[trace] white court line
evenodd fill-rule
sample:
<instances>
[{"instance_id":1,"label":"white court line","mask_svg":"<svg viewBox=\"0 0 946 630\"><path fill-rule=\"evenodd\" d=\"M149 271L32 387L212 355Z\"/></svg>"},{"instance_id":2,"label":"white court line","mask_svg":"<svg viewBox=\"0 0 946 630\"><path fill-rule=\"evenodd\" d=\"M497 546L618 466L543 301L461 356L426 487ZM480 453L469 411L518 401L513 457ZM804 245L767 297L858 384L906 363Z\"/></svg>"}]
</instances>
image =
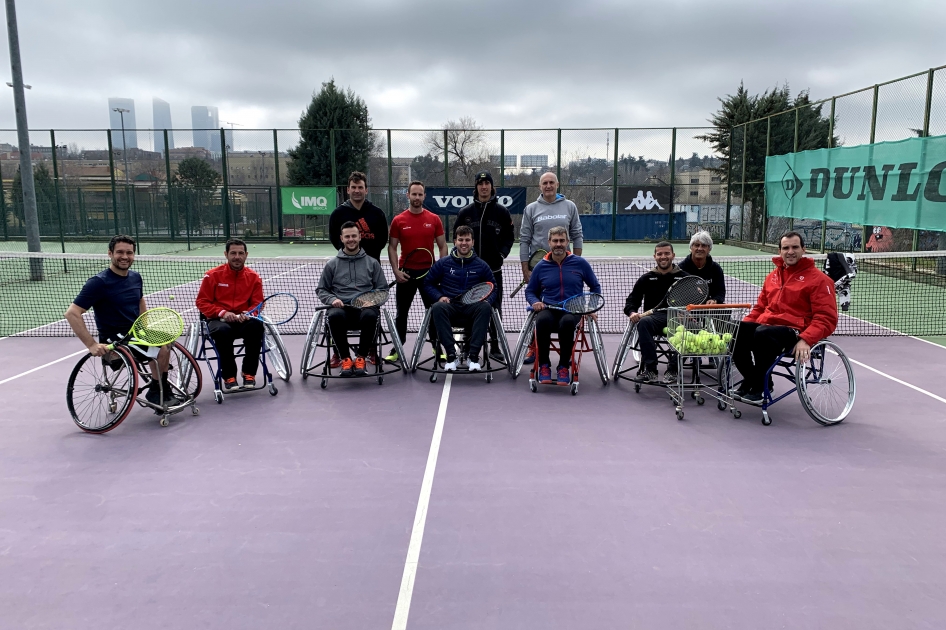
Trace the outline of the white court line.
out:
<instances>
[{"instance_id":1,"label":"white court line","mask_svg":"<svg viewBox=\"0 0 946 630\"><path fill-rule=\"evenodd\" d=\"M447 375L445 381L435 427L432 439L411 535L403 575L392 626L392 630L406 630L408 618L424 532L433 480L438 458L446 411L451 387L452 375Z\"/></svg>"},{"instance_id":2,"label":"white court line","mask_svg":"<svg viewBox=\"0 0 946 630\"><path fill-rule=\"evenodd\" d=\"M941 397L926 390L907 382L887 374L877 369L849 357L850 362L855 364L893 381L903 385L928 396L942 403L946 403L946 398Z\"/></svg>"},{"instance_id":3,"label":"white court line","mask_svg":"<svg viewBox=\"0 0 946 630\"><path fill-rule=\"evenodd\" d=\"M32 373L70 358L80 354L84 354L88 351L84 349L34 368L3 380L0 380L0 385L1 385Z\"/></svg>"}]
</instances>

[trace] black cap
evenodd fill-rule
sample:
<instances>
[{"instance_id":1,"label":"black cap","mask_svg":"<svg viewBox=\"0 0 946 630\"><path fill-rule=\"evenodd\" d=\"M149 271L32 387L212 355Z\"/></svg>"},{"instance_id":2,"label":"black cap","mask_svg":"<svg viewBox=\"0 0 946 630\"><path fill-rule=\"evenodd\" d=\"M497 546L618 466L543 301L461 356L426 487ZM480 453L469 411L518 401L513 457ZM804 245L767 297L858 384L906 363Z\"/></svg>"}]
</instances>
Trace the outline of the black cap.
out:
<instances>
[{"instance_id":1,"label":"black cap","mask_svg":"<svg viewBox=\"0 0 946 630\"><path fill-rule=\"evenodd\" d=\"M487 171L477 173L475 177L474 185L475 185L483 181L488 181L492 185L494 182L491 173Z\"/></svg>"}]
</instances>

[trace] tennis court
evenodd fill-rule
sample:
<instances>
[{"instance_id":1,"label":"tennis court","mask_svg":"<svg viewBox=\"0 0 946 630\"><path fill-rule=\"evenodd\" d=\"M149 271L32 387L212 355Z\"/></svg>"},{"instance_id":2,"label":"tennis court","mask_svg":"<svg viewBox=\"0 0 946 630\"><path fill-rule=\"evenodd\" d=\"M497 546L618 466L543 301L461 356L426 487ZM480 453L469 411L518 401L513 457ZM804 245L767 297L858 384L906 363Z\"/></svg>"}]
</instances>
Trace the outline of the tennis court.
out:
<instances>
[{"instance_id":1,"label":"tennis court","mask_svg":"<svg viewBox=\"0 0 946 630\"><path fill-rule=\"evenodd\" d=\"M392 375L379 387L374 380L333 381L324 391L316 379L280 381L277 398L260 391L214 404L206 375L197 418L181 413L165 428L145 409L135 409L119 428L101 437L80 432L65 405L65 383L83 348L52 321L25 328L32 335L0 338L0 404L4 409L0 447L0 560L7 576L0 617L8 627L417 628L691 628L937 628L946 621L939 595L946 586L943 495L946 490L946 384L946 349L907 335L880 337L887 324L848 316L851 335L834 338L855 362L858 398L851 416L837 427L819 427L792 396L772 408L773 426L762 427L758 410L746 407L739 421L712 405L688 406L685 421L676 421L667 392L645 387L638 395L627 382L601 386L592 366L584 369L578 397L552 386L531 394L526 379L455 377L432 384L421 375ZM858 273L851 309L862 299L867 316L903 282L937 306L936 285L900 273L890 285L891 266L914 273L910 258ZM594 261L610 300L602 319L609 361L618 343L625 285L647 262L636 260ZM289 260L285 268L266 261L267 291L318 276L318 262ZM186 267L175 261L148 303L174 292L179 310L192 304ZM734 296L752 290L757 262L723 261ZM283 337L294 364L302 354L302 334ZM49 275L56 297L72 289ZM81 277L86 258L65 259ZM520 316L506 307L511 330ZM50 257L44 264L60 268L64 260ZM915 313L899 316L898 324L916 319ZM925 320L941 322L942 309Z\"/></svg>"}]
</instances>

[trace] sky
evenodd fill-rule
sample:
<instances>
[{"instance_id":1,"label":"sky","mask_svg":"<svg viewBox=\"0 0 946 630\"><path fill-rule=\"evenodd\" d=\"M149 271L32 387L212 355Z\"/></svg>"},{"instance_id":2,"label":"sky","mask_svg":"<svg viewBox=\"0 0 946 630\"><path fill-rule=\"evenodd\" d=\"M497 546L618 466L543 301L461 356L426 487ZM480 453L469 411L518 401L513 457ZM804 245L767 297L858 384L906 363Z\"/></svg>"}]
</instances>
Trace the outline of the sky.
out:
<instances>
[{"instance_id":1,"label":"sky","mask_svg":"<svg viewBox=\"0 0 946 630\"><path fill-rule=\"evenodd\" d=\"M946 21L946 2L909 0L799 0L794 2L662 0L658 2L586 0L580 2L544 1L354 0L339 3L274 0L263 3L244 0L165 0L159 3L100 0L18 0L17 11L25 82L34 87L26 93L29 122L32 129L100 129L108 126L108 96L135 98L138 127L150 127L152 96L170 102L174 127L189 128L191 105L217 105L221 119L249 128L293 128L314 93L330 78L365 99L375 128L438 128L446 121L469 116L484 128L585 128L702 126L718 107L717 98L734 92L742 80L752 94L787 83L793 92L808 88L815 99L827 97L946 64L941 28ZM0 129L15 129L12 89L0 101ZM8 47L0 51L3 81L10 78Z\"/></svg>"}]
</instances>

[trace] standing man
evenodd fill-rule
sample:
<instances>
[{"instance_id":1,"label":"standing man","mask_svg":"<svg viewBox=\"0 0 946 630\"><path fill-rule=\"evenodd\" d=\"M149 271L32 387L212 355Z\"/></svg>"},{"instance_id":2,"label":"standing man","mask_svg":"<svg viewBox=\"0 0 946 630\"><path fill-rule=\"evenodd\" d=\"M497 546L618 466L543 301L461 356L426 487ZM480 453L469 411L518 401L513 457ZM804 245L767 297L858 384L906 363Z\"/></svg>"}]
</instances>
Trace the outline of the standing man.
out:
<instances>
[{"instance_id":1,"label":"standing man","mask_svg":"<svg viewBox=\"0 0 946 630\"><path fill-rule=\"evenodd\" d=\"M369 256L380 262L380 254L388 240L388 226L385 214L382 210L367 200L366 176L363 172L355 171L349 175L347 190L349 199L335 209L330 216L329 225L329 237L336 250L341 250L343 246L341 235L342 225L349 221L354 222L359 229L361 237L361 246Z\"/></svg>"},{"instance_id":2,"label":"standing man","mask_svg":"<svg viewBox=\"0 0 946 630\"><path fill-rule=\"evenodd\" d=\"M135 241L131 236L117 235L112 237L108 245L109 267L88 280L64 315L74 333L87 348L90 354L108 360L109 351L107 345L128 334L135 321L147 308L143 293L143 282L140 274L130 269L135 259ZM165 399L172 395L172 389L168 381L168 370L170 354L170 345L152 348L129 345L132 350L156 360L161 374L161 386L165 393ZM156 405L162 400L157 379L153 379L146 394L147 401ZM82 315L90 309L94 309L94 317L98 333L98 341L93 337L86 326Z\"/></svg>"},{"instance_id":3,"label":"standing man","mask_svg":"<svg viewBox=\"0 0 946 630\"><path fill-rule=\"evenodd\" d=\"M323 304L331 306L327 313L328 324L336 351L340 358L341 376L366 375L366 356L375 353L374 344L380 307L358 308L344 305L356 296L367 291L386 288L386 282L380 263L367 255L360 245L360 227L353 222L347 222L341 226L342 247L336 257L326 263L316 290L319 299ZM353 362L351 356L347 336L348 329L360 329L358 350Z\"/></svg>"},{"instance_id":4,"label":"standing man","mask_svg":"<svg viewBox=\"0 0 946 630\"><path fill-rule=\"evenodd\" d=\"M567 387L570 383L570 363L575 340L575 331L582 316L555 309L547 309L545 302L556 303L584 292L584 284L588 286L591 292L601 293L601 287L589 263L584 259L568 251L568 230L561 225L549 229L548 238L550 252L534 269L525 291L527 299L535 313L535 332L539 358L538 381L543 384L555 383ZM549 357L552 332L558 332L560 354L554 382Z\"/></svg>"},{"instance_id":5,"label":"standing man","mask_svg":"<svg viewBox=\"0 0 946 630\"><path fill-rule=\"evenodd\" d=\"M811 346L832 334L838 324L838 313L834 282L816 267L812 259L805 257L804 240L798 232L790 231L782 235L779 242L779 256L772 258L776 267L766 278L755 306L739 325L732 360L744 379L735 395L745 402L755 404L762 402L764 376L780 354L791 350L798 365L807 363Z\"/></svg>"},{"instance_id":6,"label":"standing man","mask_svg":"<svg viewBox=\"0 0 946 630\"><path fill-rule=\"evenodd\" d=\"M706 231L698 231L691 237L689 246L690 254L680 263L679 267L688 274L697 276L705 280L709 287L709 297L705 304L724 304L726 292L724 274L720 265L714 261L710 255L713 245L712 236Z\"/></svg>"},{"instance_id":7,"label":"standing man","mask_svg":"<svg viewBox=\"0 0 946 630\"><path fill-rule=\"evenodd\" d=\"M254 317L248 317L245 313L260 304L264 298L262 281L257 273L245 266L248 254L246 244L242 239L232 238L224 244L227 262L208 271L203 277L196 300L196 305L202 317L208 320L208 329L217 349L224 388L228 390L237 386L236 374L237 370L233 346L235 339L242 338L244 347L242 374L243 387L252 388L256 386L255 375L258 367L264 332L263 322Z\"/></svg>"},{"instance_id":8,"label":"standing man","mask_svg":"<svg viewBox=\"0 0 946 630\"><path fill-rule=\"evenodd\" d=\"M456 222L457 227L464 225L471 227L474 233L474 250L478 257L488 264L495 278L495 298L493 305L501 315L503 292L503 281L502 270L503 262L510 252L514 241L514 229L512 219L507 208L498 201L491 173L484 171L477 174L474 181L475 195L474 202L460 210ZM495 327L491 320L489 326L489 355L492 360L503 361L504 357L499 349Z\"/></svg>"},{"instance_id":9,"label":"standing man","mask_svg":"<svg viewBox=\"0 0 946 630\"><path fill-rule=\"evenodd\" d=\"M409 311L418 289L425 308L430 308L431 302L423 290L424 278L434 261L434 247L436 243L439 259L447 256L445 233L442 221L437 215L425 209L423 205L425 198L425 185L419 181L412 181L408 188L409 208L392 219L388 241L388 257L397 281L395 327L401 343L405 343ZM416 256L408 256L420 247L430 251L429 257L426 253ZM397 361L398 357L395 350L386 360ZM399 245L402 250L398 258Z\"/></svg>"}]
</instances>

